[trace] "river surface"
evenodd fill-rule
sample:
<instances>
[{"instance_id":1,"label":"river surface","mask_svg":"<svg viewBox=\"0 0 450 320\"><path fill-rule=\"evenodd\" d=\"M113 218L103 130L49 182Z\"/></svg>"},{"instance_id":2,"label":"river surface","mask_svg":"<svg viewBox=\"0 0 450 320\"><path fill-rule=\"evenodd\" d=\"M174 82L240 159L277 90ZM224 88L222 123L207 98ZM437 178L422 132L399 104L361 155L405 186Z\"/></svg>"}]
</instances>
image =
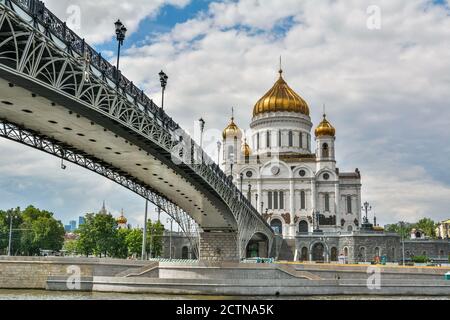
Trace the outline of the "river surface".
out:
<instances>
[{"instance_id":1,"label":"river surface","mask_svg":"<svg viewBox=\"0 0 450 320\"><path fill-rule=\"evenodd\" d=\"M200 296L178 295L142 294L111 293L95 292L65 292L38 290L10 290L0 289L0 300L200 300L273 300L278 299L274 297L254 296L256 297L226 296ZM280 297L279 300L418 300L450 300L450 296L433 297L425 296L298 296L294 297Z\"/></svg>"}]
</instances>

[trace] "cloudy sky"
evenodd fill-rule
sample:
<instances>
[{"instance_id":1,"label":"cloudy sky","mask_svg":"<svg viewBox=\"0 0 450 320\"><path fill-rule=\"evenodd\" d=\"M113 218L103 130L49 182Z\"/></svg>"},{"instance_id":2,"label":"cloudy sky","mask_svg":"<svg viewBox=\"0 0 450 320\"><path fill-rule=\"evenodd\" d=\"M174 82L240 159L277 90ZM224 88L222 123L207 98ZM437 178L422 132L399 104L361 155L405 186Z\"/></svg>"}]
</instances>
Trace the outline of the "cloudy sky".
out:
<instances>
[{"instance_id":1,"label":"cloudy sky","mask_svg":"<svg viewBox=\"0 0 450 320\"><path fill-rule=\"evenodd\" d=\"M312 120L317 125L325 102L329 119L337 129L337 160L341 171L361 170L363 177L363 199L371 203L381 225L400 220L413 221L425 216L440 220L450 218L450 8L449 1L411 0L347 0L343 1L327 0L244 0L240 1L140 0L117 1L111 0L46 0L46 5L113 62L116 48L113 22L119 17L129 30L120 64L125 75L140 86L158 102L160 98L158 73L162 68L169 76L166 101L166 111L187 130L193 132L199 117L205 118L210 137L208 143L213 151L218 134L227 124L232 106L234 105L238 126L248 129L253 106L277 78L278 58L282 56L285 79L310 105ZM64 222L90 211L97 211L104 199L110 212L118 215L122 207L134 226L143 220L144 201L130 192L73 164L65 171L59 170L59 160L8 141L0 140L0 209L31 204L53 211Z\"/></svg>"}]
</instances>

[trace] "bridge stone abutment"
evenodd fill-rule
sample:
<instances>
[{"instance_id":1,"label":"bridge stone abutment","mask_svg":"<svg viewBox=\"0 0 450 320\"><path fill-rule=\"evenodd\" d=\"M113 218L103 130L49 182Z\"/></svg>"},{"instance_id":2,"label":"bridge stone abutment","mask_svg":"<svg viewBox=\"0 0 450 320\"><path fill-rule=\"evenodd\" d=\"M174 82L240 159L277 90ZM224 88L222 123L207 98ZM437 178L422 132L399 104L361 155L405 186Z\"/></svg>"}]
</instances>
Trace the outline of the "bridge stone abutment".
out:
<instances>
[{"instance_id":1,"label":"bridge stone abutment","mask_svg":"<svg viewBox=\"0 0 450 320\"><path fill-rule=\"evenodd\" d=\"M199 261L228 261L239 262L239 252L237 238L237 233L211 232L201 232L200 235L200 243L199 247L200 257Z\"/></svg>"}]
</instances>

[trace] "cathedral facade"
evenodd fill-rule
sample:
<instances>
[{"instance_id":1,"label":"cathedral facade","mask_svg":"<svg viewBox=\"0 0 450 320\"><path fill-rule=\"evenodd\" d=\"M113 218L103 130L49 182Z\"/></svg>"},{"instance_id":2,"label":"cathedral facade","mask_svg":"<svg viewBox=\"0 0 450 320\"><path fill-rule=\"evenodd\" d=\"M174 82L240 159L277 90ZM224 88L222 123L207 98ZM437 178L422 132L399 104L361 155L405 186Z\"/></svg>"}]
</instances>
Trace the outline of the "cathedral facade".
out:
<instances>
[{"instance_id":1,"label":"cathedral facade","mask_svg":"<svg viewBox=\"0 0 450 320\"><path fill-rule=\"evenodd\" d=\"M353 172L341 172L336 164L335 149L336 131L324 113L323 119L313 130L308 103L286 84L280 69L278 79L270 90L255 104L249 130L244 131L239 128L233 117L223 132L222 153L222 168L226 174L232 176L233 180L272 227L274 231L285 239L292 239L301 235L313 233L345 233L359 230L361 223L361 176L358 168Z\"/></svg>"}]
</instances>

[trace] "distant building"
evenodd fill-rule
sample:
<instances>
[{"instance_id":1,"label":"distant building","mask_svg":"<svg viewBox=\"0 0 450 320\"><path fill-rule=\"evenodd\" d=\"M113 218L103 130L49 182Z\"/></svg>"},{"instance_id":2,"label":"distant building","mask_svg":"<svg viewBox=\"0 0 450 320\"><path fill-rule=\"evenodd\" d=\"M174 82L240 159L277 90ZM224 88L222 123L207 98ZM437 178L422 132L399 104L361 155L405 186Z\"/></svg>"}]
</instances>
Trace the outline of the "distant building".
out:
<instances>
[{"instance_id":1,"label":"distant building","mask_svg":"<svg viewBox=\"0 0 450 320\"><path fill-rule=\"evenodd\" d=\"M79 223L78 221L78 227L79 227L83 224L85 223L85 218L82 216L81 215L78 219Z\"/></svg>"},{"instance_id":2,"label":"distant building","mask_svg":"<svg viewBox=\"0 0 450 320\"><path fill-rule=\"evenodd\" d=\"M410 238L413 239L425 239L426 237L425 232L423 230L419 229L413 228L410 233Z\"/></svg>"},{"instance_id":3,"label":"distant building","mask_svg":"<svg viewBox=\"0 0 450 320\"><path fill-rule=\"evenodd\" d=\"M64 226L65 232L71 232L71 225L66 225Z\"/></svg>"},{"instance_id":4,"label":"distant building","mask_svg":"<svg viewBox=\"0 0 450 320\"><path fill-rule=\"evenodd\" d=\"M436 235L438 238L445 239L449 239L450 237L450 218L449 220L443 221L438 224L436 228Z\"/></svg>"}]
</instances>

